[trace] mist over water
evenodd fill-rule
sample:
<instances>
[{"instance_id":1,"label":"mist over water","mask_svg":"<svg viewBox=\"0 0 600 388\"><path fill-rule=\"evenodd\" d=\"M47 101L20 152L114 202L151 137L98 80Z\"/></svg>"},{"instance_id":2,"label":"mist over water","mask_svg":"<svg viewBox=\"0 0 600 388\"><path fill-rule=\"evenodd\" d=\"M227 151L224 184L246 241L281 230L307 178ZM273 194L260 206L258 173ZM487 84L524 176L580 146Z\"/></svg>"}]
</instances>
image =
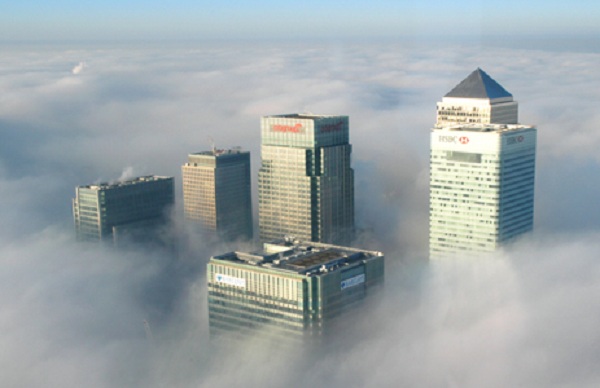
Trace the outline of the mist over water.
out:
<instances>
[{"instance_id":1,"label":"mist over water","mask_svg":"<svg viewBox=\"0 0 600 388\"><path fill-rule=\"evenodd\" d=\"M600 249L599 165L598 94L600 79L599 53L454 46L441 48L390 43L375 45L194 45L174 47L5 47L0 65L0 334L2 385L14 387L51 386L75 387L150 386L397 386L500 387L597 386L600 382L596 366L600 358L600 295L598 253ZM259 118L263 115L298 112L349 115L356 186L357 246L386 252L386 285L380 297L359 313L332 345L324 349L282 353L260 345L253 337L229 347L218 347L208 341L205 266L209 256L234 249L251 250L250 245L218 244L191 233L181 222L181 167L189 153L209 149L211 137L219 148L239 145L251 152L256 213L256 177L260 162ZM536 196L536 232L508 248L484 258L427 262L429 130L435 119L435 102L478 66L485 70L519 100L521 123L538 125ZM179 254L137 246L116 250L101 246L75 243L70 203L75 186L133 175L175 175L177 204L169 232L182 238Z\"/></svg>"}]
</instances>

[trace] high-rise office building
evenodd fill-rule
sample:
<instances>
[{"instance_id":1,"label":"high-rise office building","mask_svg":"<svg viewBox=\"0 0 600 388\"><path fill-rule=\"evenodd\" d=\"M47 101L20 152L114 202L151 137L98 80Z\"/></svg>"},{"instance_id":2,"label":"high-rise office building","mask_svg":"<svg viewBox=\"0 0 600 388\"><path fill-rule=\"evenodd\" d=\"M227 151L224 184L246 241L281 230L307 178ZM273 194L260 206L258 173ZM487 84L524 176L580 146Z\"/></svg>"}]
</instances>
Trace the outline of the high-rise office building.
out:
<instances>
[{"instance_id":1,"label":"high-rise office building","mask_svg":"<svg viewBox=\"0 0 600 388\"><path fill-rule=\"evenodd\" d=\"M479 67L442 98L442 102L437 103L437 116L436 127L440 127L457 124L487 124L491 123L506 124L518 124L518 103L513 100L513 96Z\"/></svg>"},{"instance_id":2,"label":"high-rise office building","mask_svg":"<svg viewBox=\"0 0 600 388\"><path fill-rule=\"evenodd\" d=\"M102 183L76 187L76 197L73 201L73 209L75 225L78 241L102 241L115 239L118 231L122 235L134 230L138 236L141 230L150 230L165 222L167 209L174 204L174 181L172 177L145 176L113 183Z\"/></svg>"},{"instance_id":3,"label":"high-rise office building","mask_svg":"<svg viewBox=\"0 0 600 388\"><path fill-rule=\"evenodd\" d=\"M268 241L291 235L301 240L340 244L349 244L353 237L354 229L354 173L351 167L351 146L349 142L349 125L347 116L327 116L307 114L287 114L262 117L261 122L262 141L261 152L262 163L259 173L259 223L261 240Z\"/></svg>"},{"instance_id":4,"label":"high-rise office building","mask_svg":"<svg viewBox=\"0 0 600 388\"><path fill-rule=\"evenodd\" d=\"M186 219L199 223L206 230L215 232L219 236L227 240L232 240L240 238L248 239L252 238L252 214L250 168L250 153L238 149L222 150L216 150L190 154L187 163L182 166L183 185L184 211Z\"/></svg>"},{"instance_id":5,"label":"high-rise office building","mask_svg":"<svg viewBox=\"0 0 600 388\"><path fill-rule=\"evenodd\" d=\"M534 127L521 125L487 124L472 124L431 129L430 184L430 254L432 258L459 254L469 251L493 251L502 243L533 229L536 131Z\"/></svg>"},{"instance_id":6,"label":"high-rise office building","mask_svg":"<svg viewBox=\"0 0 600 388\"><path fill-rule=\"evenodd\" d=\"M384 257L382 253L320 243L306 243L295 240L285 239L264 244L264 251L250 253L234 252L212 257L207 266L209 325L211 334L230 333L245 335L259 330L273 338L299 339L320 337L336 330L346 321L355 320L349 314L356 313L366 296L383 284L384 274Z\"/></svg>"}]
</instances>

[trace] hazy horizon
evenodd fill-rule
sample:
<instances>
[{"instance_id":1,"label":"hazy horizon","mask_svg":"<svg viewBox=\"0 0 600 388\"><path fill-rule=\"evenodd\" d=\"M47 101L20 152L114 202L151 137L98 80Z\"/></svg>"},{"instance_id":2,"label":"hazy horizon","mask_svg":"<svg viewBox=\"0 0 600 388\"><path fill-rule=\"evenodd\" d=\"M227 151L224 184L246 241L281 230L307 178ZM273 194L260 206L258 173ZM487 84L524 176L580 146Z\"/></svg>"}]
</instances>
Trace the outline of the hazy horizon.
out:
<instances>
[{"instance_id":1,"label":"hazy horizon","mask_svg":"<svg viewBox=\"0 0 600 388\"><path fill-rule=\"evenodd\" d=\"M287 39L310 38L332 39L366 37L377 38L411 36L483 36L487 35L516 37L530 34L545 35L598 35L600 31L597 23L600 6L594 3L577 0L566 3L556 0L537 1L493 0L461 0L450 3L431 1L389 1L385 0L353 1L330 0L326 2L309 0L301 3L275 0L262 0L249 3L238 0L230 0L221 2L181 0L172 1L167 4L154 0L105 1L101 3L61 0L46 2L25 0L5 4L0 19L0 35L3 41L51 39L57 41L74 38L85 39L213 39L283 38Z\"/></svg>"}]
</instances>

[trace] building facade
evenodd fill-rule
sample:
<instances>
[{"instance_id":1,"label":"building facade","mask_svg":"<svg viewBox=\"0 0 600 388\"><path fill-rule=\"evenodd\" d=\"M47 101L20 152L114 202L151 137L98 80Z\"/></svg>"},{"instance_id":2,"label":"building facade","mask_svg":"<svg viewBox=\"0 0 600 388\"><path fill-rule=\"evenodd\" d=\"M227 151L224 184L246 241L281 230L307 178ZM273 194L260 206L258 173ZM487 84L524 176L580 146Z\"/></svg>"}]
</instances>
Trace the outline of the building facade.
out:
<instances>
[{"instance_id":1,"label":"building facade","mask_svg":"<svg viewBox=\"0 0 600 388\"><path fill-rule=\"evenodd\" d=\"M354 233L354 173L351 167L351 146L349 142L349 122L347 116L325 116L306 114L287 114L289 115L266 116L261 119L261 132L262 136L261 155L262 164L259 173L259 217L260 237L262 241L269 241L291 235L301 240L340 244L350 244Z\"/></svg>"},{"instance_id":2,"label":"building facade","mask_svg":"<svg viewBox=\"0 0 600 388\"><path fill-rule=\"evenodd\" d=\"M272 338L294 339L318 338L337 328L340 321L352 319L347 315L359 310L365 297L384 283L384 257L382 253L319 243L306 243L288 239L264 244L264 251L249 253L233 252L211 258L207 266L209 321L211 334L232 334L245 335L260 331Z\"/></svg>"},{"instance_id":3,"label":"building facade","mask_svg":"<svg viewBox=\"0 0 600 388\"><path fill-rule=\"evenodd\" d=\"M536 129L532 126L491 124L486 125L477 124L431 129L430 181L430 258L461 254L470 251L478 252L494 250L501 244L533 229L536 137Z\"/></svg>"},{"instance_id":4,"label":"building facade","mask_svg":"<svg viewBox=\"0 0 600 388\"><path fill-rule=\"evenodd\" d=\"M228 150L215 150L191 154L188 157L188 162L182 166L184 209L186 219L200 224L206 230L214 232L220 237L229 240L234 240L239 238L250 239L253 233L250 168L250 153L235 149Z\"/></svg>"},{"instance_id":5,"label":"building facade","mask_svg":"<svg viewBox=\"0 0 600 388\"><path fill-rule=\"evenodd\" d=\"M160 224L164 223L168 210L174 203L174 181L172 177L145 176L114 183L102 183L76 187L76 197L73 201L73 208L75 227L78 241L100 241L113 240L119 231L134 230L138 231L153 228Z\"/></svg>"},{"instance_id":6,"label":"building facade","mask_svg":"<svg viewBox=\"0 0 600 388\"><path fill-rule=\"evenodd\" d=\"M482 70L478 68L442 98L441 102L437 103L437 114L436 127L442 127L450 125L477 124L488 124L492 123L505 124L518 124L518 103L513 100L513 96Z\"/></svg>"}]
</instances>

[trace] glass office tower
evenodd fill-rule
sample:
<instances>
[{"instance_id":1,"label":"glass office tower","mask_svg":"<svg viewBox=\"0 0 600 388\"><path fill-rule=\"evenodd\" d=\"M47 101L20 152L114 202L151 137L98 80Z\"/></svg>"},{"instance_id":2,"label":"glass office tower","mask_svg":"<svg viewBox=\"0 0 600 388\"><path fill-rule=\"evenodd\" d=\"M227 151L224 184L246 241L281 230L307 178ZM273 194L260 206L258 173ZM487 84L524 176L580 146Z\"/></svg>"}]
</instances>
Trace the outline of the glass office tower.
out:
<instances>
[{"instance_id":1,"label":"glass office tower","mask_svg":"<svg viewBox=\"0 0 600 388\"><path fill-rule=\"evenodd\" d=\"M234 240L239 238L248 239L252 238L252 215L250 165L250 152L244 152L239 149L216 150L190 154L187 163L182 166L184 209L185 218L198 223L206 230L212 231L222 238L229 240Z\"/></svg>"},{"instance_id":2,"label":"glass office tower","mask_svg":"<svg viewBox=\"0 0 600 388\"><path fill-rule=\"evenodd\" d=\"M287 239L264 244L264 251L250 253L234 252L212 257L207 266L209 321L211 334L226 334L243 335L254 334L260 331L272 338L303 340L309 338L319 338L323 335L339 329L344 323L353 322L352 311L355 315L361 307L361 302L372 292L384 283L384 253L332 245Z\"/></svg>"},{"instance_id":3,"label":"glass office tower","mask_svg":"<svg viewBox=\"0 0 600 388\"><path fill-rule=\"evenodd\" d=\"M149 231L165 221L167 209L174 204L174 181L172 177L145 176L113 183L102 183L76 187L76 197L73 201L73 210L77 239L81 241L98 241L113 240L119 230L123 233L135 230L137 235L142 234L145 228Z\"/></svg>"},{"instance_id":4,"label":"glass office tower","mask_svg":"<svg viewBox=\"0 0 600 388\"><path fill-rule=\"evenodd\" d=\"M349 142L349 125L347 116L327 116L307 114L290 114L262 117L261 122L262 143L261 150L262 164L259 173L259 223L261 240L266 241L282 238L288 234L302 240L340 244L349 244L353 238L354 228L354 173L351 167L351 146Z\"/></svg>"}]
</instances>

